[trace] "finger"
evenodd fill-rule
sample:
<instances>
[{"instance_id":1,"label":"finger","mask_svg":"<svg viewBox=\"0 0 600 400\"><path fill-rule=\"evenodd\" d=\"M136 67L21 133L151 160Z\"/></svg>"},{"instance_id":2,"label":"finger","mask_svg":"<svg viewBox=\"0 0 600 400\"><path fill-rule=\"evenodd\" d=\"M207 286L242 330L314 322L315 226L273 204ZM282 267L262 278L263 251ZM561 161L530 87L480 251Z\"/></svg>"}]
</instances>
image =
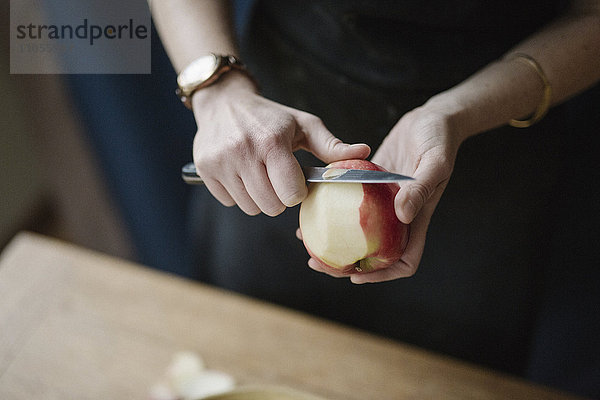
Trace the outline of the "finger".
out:
<instances>
[{"instance_id":1,"label":"finger","mask_svg":"<svg viewBox=\"0 0 600 400\"><path fill-rule=\"evenodd\" d=\"M229 194L222 184L216 180L206 178L202 178L207 188L212 195L214 197L223 205L227 207L231 207L237 204L235 201Z\"/></svg>"},{"instance_id":2,"label":"finger","mask_svg":"<svg viewBox=\"0 0 600 400\"><path fill-rule=\"evenodd\" d=\"M357 284L372 283L388 281L413 276L416 270L411 266L401 261L383 269L372 272L361 274L352 274L350 278L351 282Z\"/></svg>"},{"instance_id":3,"label":"finger","mask_svg":"<svg viewBox=\"0 0 600 400\"><path fill-rule=\"evenodd\" d=\"M303 139L301 142L301 146L312 153L324 162L329 163L340 160L351 159L363 159L369 156L371 150L367 144L346 144L332 134L325 126L319 118L309 114L301 114L297 119Z\"/></svg>"},{"instance_id":4,"label":"finger","mask_svg":"<svg viewBox=\"0 0 600 400\"><path fill-rule=\"evenodd\" d=\"M296 231L296 236L299 240L303 240L303 237L300 229L299 227Z\"/></svg>"},{"instance_id":5,"label":"finger","mask_svg":"<svg viewBox=\"0 0 600 400\"><path fill-rule=\"evenodd\" d=\"M246 173L243 178L244 183L248 193L254 202L265 215L274 216L281 214L285 210L286 206L280 201L267 176L267 172L264 165L261 162L259 165L254 167L251 172Z\"/></svg>"},{"instance_id":6,"label":"finger","mask_svg":"<svg viewBox=\"0 0 600 400\"><path fill-rule=\"evenodd\" d=\"M244 184L240 177L236 176L237 177L233 178L228 182L224 184L225 188L238 206L243 212L249 215L256 215L261 212L260 208L257 206L248 193Z\"/></svg>"},{"instance_id":7,"label":"finger","mask_svg":"<svg viewBox=\"0 0 600 400\"><path fill-rule=\"evenodd\" d=\"M275 153L271 153L267 156L266 169L270 183L280 201L286 206L291 207L300 203L307 196L307 188L304 176L301 168L298 162L291 152L283 149Z\"/></svg>"},{"instance_id":8,"label":"finger","mask_svg":"<svg viewBox=\"0 0 600 400\"><path fill-rule=\"evenodd\" d=\"M418 268L423 252L425 244L427 231L436 204L435 201L423 207L422 212L418 214L411 225L409 240L405 251L400 260L396 263L387 268L367 273L358 274L354 274L350 277L352 282L358 284L380 282L409 277L415 274Z\"/></svg>"},{"instance_id":9,"label":"finger","mask_svg":"<svg viewBox=\"0 0 600 400\"><path fill-rule=\"evenodd\" d=\"M317 260L313 258L310 258L308 262L308 266L312 269L318 272L324 273L330 276L337 278L347 278L348 276L349 275L339 273L334 270L323 265Z\"/></svg>"}]
</instances>

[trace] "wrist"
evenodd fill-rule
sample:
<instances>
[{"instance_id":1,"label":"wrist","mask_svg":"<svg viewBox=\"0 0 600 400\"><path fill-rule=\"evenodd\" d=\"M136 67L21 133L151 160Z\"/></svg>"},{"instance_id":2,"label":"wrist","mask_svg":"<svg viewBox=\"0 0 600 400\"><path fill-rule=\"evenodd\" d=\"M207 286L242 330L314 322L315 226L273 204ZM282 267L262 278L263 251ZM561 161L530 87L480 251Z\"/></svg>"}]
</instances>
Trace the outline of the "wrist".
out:
<instances>
[{"instance_id":1,"label":"wrist","mask_svg":"<svg viewBox=\"0 0 600 400\"><path fill-rule=\"evenodd\" d=\"M468 110L456 100L456 98L444 92L430 98L427 102L416 110L430 119L445 127L445 130L452 141L456 143L457 147L466 139L475 133L468 123Z\"/></svg>"},{"instance_id":2,"label":"wrist","mask_svg":"<svg viewBox=\"0 0 600 400\"><path fill-rule=\"evenodd\" d=\"M204 108L213 103L229 98L234 98L237 96L245 94L254 94L258 93L258 88L256 83L248 74L243 71L237 70L231 70L225 74L217 81L211 85L195 91L191 96L192 109L196 110Z\"/></svg>"},{"instance_id":3,"label":"wrist","mask_svg":"<svg viewBox=\"0 0 600 400\"><path fill-rule=\"evenodd\" d=\"M497 61L490 64L463 82L456 86L432 97L423 107L443 114L454 128L459 139L463 141L469 137L507 124L512 119L526 117L536 111L540 106L540 100L551 100L544 90L546 85L540 77L539 71L512 58ZM544 112L547 107L549 103L544 105Z\"/></svg>"},{"instance_id":4,"label":"wrist","mask_svg":"<svg viewBox=\"0 0 600 400\"><path fill-rule=\"evenodd\" d=\"M508 118L497 117L495 114L502 110L502 106L497 99L494 99L491 93L483 94L466 87L458 86L438 94L429 99L423 107L429 112L438 114L444 119L451 130L455 138L461 143L470 137L504 124L508 121Z\"/></svg>"}]
</instances>

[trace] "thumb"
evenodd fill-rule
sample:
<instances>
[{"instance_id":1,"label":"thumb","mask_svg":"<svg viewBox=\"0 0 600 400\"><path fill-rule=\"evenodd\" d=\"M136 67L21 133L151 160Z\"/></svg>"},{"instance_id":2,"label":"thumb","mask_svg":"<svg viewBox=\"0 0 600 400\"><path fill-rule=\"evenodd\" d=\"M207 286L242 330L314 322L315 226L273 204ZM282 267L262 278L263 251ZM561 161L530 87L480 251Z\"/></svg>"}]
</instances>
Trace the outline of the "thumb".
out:
<instances>
[{"instance_id":1,"label":"thumb","mask_svg":"<svg viewBox=\"0 0 600 400\"><path fill-rule=\"evenodd\" d=\"M298 121L304 137L300 146L312 153L318 158L326 163L330 163L335 161L349 159L364 159L369 156L371 150L367 144L348 144L335 137L325 126L321 120L317 117L310 115L310 119L302 121Z\"/></svg>"},{"instance_id":2,"label":"thumb","mask_svg":"<svg viewBox=\"0 0 600 400\"><path fill-rule=\"evenodd\" d=\"M415 172L414 176L415 180L409 182L409 183L402 185L395 198L395 208L398 219L407 224L410 224L425 205L431 198L435 196L439 198L442 193L436 193L439 188L444 188L449 179L449 175L442 166L426 162L422 162Z\"/></svg>"}]
</instances>

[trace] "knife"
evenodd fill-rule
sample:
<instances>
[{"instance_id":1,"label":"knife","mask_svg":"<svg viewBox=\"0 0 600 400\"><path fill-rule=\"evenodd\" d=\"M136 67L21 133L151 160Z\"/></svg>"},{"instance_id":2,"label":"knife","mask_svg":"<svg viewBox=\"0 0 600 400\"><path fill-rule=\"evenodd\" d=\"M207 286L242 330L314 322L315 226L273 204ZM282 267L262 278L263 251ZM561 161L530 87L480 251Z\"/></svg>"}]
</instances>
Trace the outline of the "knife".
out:
<instances>
[{"instance_id":1,"label":"knife","mask_svg":"<svg viewBox=\"0 0 600 400\"><path fill-rule=\"evenodd\" d=\"M382 171L346 169L319 167L302 167L307 182L349 183L389 183L407 180L414 180L414 178L398 174ZM182 167L182 177L185 182L189 184L203 184L202 179L197 175L195 167L193 163L188 163Z\"/></svg>"}]
</instances>

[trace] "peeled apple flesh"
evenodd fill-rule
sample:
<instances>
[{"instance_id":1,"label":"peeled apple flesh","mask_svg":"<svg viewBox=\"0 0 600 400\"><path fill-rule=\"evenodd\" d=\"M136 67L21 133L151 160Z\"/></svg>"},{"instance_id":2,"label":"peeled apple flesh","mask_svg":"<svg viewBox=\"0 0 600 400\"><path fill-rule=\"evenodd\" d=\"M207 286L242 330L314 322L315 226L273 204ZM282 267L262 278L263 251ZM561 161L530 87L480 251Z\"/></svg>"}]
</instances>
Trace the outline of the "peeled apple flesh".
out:
<instances>
[{"instance_id":1,"label":"peeled apple flesh","mask_svg":"<svg viewBox=\"0 0 600 400\"><path fill-rule=\"evenodd\" d=\"M398 261L406 248L409 236L409 226L398 220L394 208L394 198L399 189L397 183L370 184L354 183L310 183L308 196L301 205L300 214L300 227L305 247L310 255L324 267L346 274L361 272L369 272L386 267ZM329 164L328 168L378 170L383 171L382 167L365 160L346 160Z\"/></svg>"}]
</instances>

